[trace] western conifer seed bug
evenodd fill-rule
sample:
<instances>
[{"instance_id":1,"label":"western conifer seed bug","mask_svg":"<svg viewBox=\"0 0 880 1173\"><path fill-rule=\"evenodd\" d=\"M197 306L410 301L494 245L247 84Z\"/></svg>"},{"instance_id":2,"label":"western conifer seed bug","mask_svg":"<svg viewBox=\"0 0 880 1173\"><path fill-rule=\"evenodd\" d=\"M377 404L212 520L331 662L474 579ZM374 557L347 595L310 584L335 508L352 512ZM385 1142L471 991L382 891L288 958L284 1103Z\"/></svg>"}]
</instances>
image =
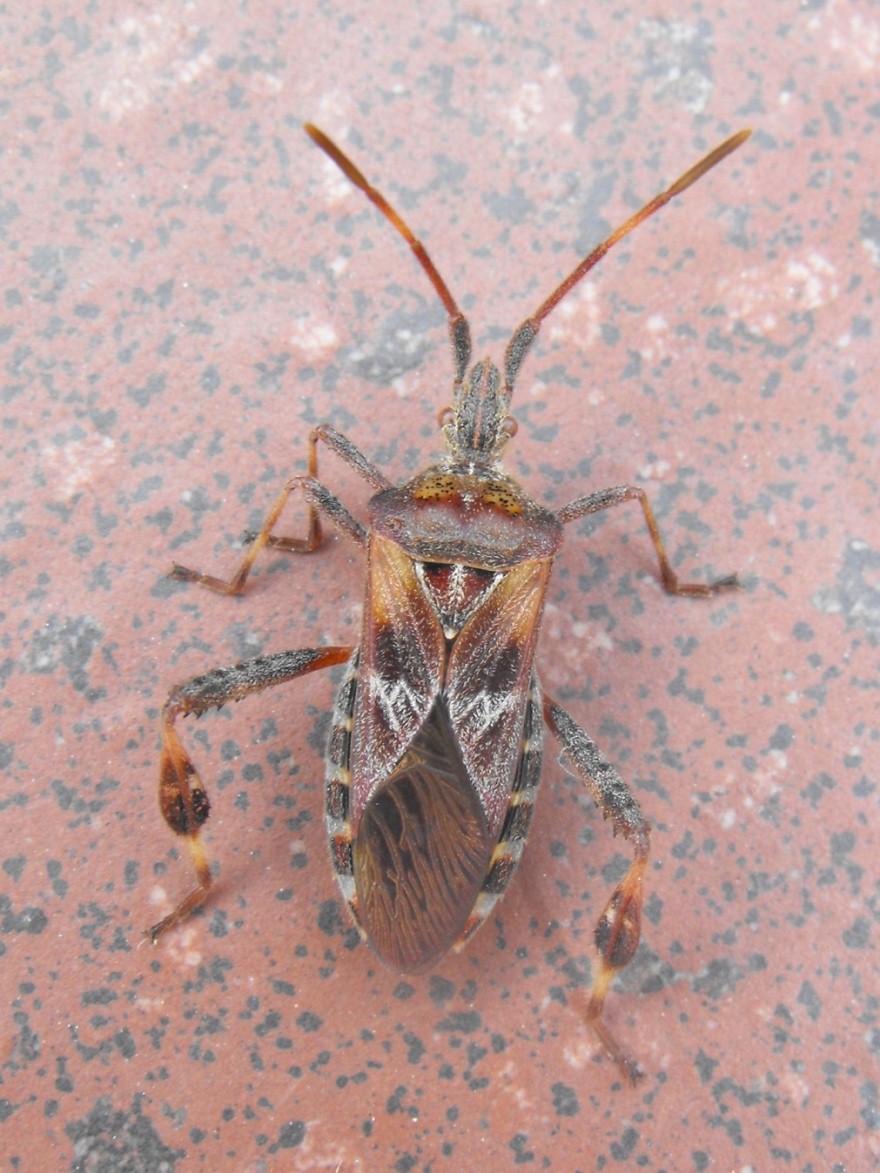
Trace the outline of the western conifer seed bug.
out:
<instances>
[{"instance_id":1,"label":"western conifer seed bug","mask_svg":"<svg viewBox=\"0 0 880 1173\"><path fill-rule=\"evenodd\" d=\"M229 581L174 565L171 576L226 594L239 594L264 547L309 554L321 545L323 519L362 549L367 560L363 623L359 647L320 647L275 653L195 677L171 689L161 714L160 806L169 827L186 841L196 872L197 886L148 933L153 941L206 901L213 879L200 834L209 813L208 796L176 729L177 717L205 711L319 669L348 664L336 700L327 755L325 807L333 867L357 927L385 964L402 972L422 972L470 939L507 887L524 847L541 772L544 723L560 743L565 764L580 778L612 829L629 841L634 859L605 906L594 932L599 961L585 1017L624 1075L633 1082L640 1073L604 1021L603 1010L612 977L633 958L639 940L644 879L649 855L649 825L621 776L562 707L542 691L534 663L540 620L552 564L567 523L627 501L639 502L656 554L663 588L671 594L705 597L738 586L735 574L707 584L680 582L669 561L645 490L629 484L598 490L553 511L539 506L500 467L500 455L517 428L508 408L520 366L549 313L616 243L741 145L750 131L730 137L632 216L590 253L513 334L505 350L502 373L488 357L471 363L470 327L423 246L388 202L320 129L307 124L306 132L405 238L447 311L455 365L451 404L438 415L447 450L435 464L397 487L347 438L325 423L308 437L308 474L289 478ZM364 525L318 480L318 444L329 447L374 489ZM278 536L274 531L289 497L301 493L309 512L305 537Z\"/></svg>"}]
</instances>

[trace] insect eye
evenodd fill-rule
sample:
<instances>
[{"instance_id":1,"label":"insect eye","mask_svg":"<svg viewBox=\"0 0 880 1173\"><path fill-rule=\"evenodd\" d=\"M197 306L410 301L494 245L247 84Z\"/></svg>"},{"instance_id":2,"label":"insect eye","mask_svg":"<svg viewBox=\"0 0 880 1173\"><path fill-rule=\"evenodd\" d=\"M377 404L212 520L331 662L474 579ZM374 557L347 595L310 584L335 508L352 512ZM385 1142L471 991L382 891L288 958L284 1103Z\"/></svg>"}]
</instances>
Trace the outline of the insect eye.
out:
<instances>
[{"instance_id":1,"label":"insect eye","mask_svg":"<svg viewBox=\"0 0 880 1173\"><path fill-rule=\"evenodd\" d=\"M518 431L518 422L513 416L507 416L501 421L499 431L509 439L515 436Z\"/></svg>"},{"instance_id":2,"label":"insect eye","mask_svg":"<svg viewBox=\"0 0 880 1173\"><path fill-rule=\"evenodd\" d=\"M445 428L453 424L455 416L452 407L448 406L440 410L437 416L437 422L441 428Z\"/></svg>"}]
</instances>

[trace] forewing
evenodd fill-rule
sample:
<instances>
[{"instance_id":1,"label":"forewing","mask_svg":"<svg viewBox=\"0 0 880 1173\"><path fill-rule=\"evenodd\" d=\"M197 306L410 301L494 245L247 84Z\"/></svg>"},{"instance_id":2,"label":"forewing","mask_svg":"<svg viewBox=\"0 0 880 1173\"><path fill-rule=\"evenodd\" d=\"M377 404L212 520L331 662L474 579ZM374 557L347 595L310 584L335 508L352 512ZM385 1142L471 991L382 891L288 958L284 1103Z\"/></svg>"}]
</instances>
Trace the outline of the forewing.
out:
<instances>
[{"instance_id":1,"label":"forewing","mask_svg":"<svg viewBox=\"0 0 880 1173\"><path fill-rule=\"evenodd\" d=\"M463 627L451 651L446 675L446 692L451 720L466 768L485 808L491 834L498 836L507 806L507 800L520 755L523 723L543 603L550 572L550 560L535 560L523 563L509 571Z\"/></svg>"},{"instance_id":2,"label":"forewing","mask_svg":"<svg viewBox=\"0 0 880 1173\"><path fill-rule=\"evenodd\" d=\"M374 535L370 547L363 639L360 656L351 755L352 824L354 829L373 790L391 774L427 717L440 690L445 654L445 640L435 611L418 580L412 560L394 542Z\"/></svg>"}]
</instances>

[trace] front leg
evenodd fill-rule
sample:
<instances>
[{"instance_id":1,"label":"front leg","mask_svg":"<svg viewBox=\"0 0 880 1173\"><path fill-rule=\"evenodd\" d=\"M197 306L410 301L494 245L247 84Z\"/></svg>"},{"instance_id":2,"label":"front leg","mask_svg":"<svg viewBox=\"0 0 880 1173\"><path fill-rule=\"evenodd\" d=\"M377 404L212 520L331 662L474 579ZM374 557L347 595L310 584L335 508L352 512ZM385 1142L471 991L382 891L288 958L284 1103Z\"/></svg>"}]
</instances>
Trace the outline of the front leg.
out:
<instances>
[{"instance_id":1,"label":"front leg","mask_svg":"<svg viewBox=\"0 0 880 1173\"><path fill-rule=\"evenodd\" d=\"M699 583L681 583L671 565L665 550L658 524L646 492L638 486L624 485L601 490L584 497L579 498L560 509L555 516L563 523L606 509L631 500L638 500L657 555L663 587L668 593L693 596L710 596L725 590L738 588L739 584L736 574L729 575L707 584Z\"/></svg>"},{"instance_id":2,"label":"front leg","mask_svg":"<svg viewBox=\"0 0 880 1173\"><path fill-rule=\"evenodd\" d=\"M348 647L326 647L283 652L259 657L231 667L213 670L172 688L163 707L161 718L162 749L159 788L159 804L166 822L174 833L184 838L191 856L197 880L196 886L169 915L152 927L147 934L154 943L163 932L179 923L204 902L212 884L211 869L199 834L209 815L210 804L201 780L174 726L178 715L200 714L288 680L347 661L354 650Z\"/></svg>"},{"instance_id":3,"label":"front leg","mask_svg":"<svg viewBox=\"0 0 880 1173\"><path fill-rule=\"evenodd\" d=\"M640 940L643 882L649 856L650 828L636 800L617 771L607 760L589 737L555 701L544 697L544 719L563 747L562 761L575 771L585 784L604 818L610 820L615 835L622 834L632 845L634 856L633 862L609 899L595 929L595 941L601 957L586 1012L587 1020L603 1046L629 1081L634 1084L641 1076L637 1064L626 1055L603 1018L604 1004L613 976L631 961Z\"/></svg>"},{"instance_id":4,"label":"front leg","mask_svg":"<svg viewBox=\"0 0 880 1173\"><path fill-rule=\"evenodd\" d=\"M366 545L367 531L318 479L317 446L320 440L333 450L362 477L378 490L392 487L384 475L344 436L328 425L322 425L312 431L309 438L308 475L293 477L285 485L265 519L259 531L245 533L245 542L248 547L236 572L228 581L174 563L169 576L177 580L194 582L219 593L240 595L256 559L266 546L299 553L311 553L322 543L321 514L341 532L360 545ZM297 490L301 490L308 506L308 525L305 538L278 536L273 531L289 498Z\"/></svg>"},{"instance_id":5,"label":"front leg","mask_svg":"<svg viewBox=\"0 0 880 1173\"><path fill-rule=\"evenodd\" d=\"M330 520L337 529L359 545L366 547L368 532L321 483L308 476L294 477L286 483L258 533L245 535L249 544L237 570L229 581L193 570L175 563L168 576L181 581L190 581L222 594L241 594L255 560L267 545L279 546L285 550L306 553L311 552L321 543L322 535L318 518L321 513ZM308 536L304 539L286 538L273 540L272 531L289 497L298 489L302 491L309 505L310 519Z\"/></svg>"}]
</instances>

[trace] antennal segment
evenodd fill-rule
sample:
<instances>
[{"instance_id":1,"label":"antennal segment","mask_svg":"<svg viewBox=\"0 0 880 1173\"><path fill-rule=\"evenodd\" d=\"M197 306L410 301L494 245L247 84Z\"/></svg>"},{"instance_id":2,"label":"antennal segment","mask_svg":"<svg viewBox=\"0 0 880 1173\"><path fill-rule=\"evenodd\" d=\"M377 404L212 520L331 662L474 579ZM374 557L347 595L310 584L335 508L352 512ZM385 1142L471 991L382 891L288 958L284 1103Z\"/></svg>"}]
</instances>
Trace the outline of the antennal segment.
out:
<instances>
[{"instance_id":1,"label":"antennal segment","mask_svg":"<svg viewBox=\"0 0 880 1173\"><path fill-rule=\"evenodd\" d=\"M654 197L637 212L611 233L608 238L591 251L539 307L536 311L519 326L511 338L505 352L505 390L511 394L519 368L543 321L556 306L609 251L615 245L644 221L697 181L707 172L743 144L750 136L751 130L745 129L728 138L682 175L668 188Z\"/></svg>"},{"instance_id":2,"label":"antennal segment","mask_svg":"<svg viewBox=\"0 0 880 1173\"><path fill-rule=\"evenodd\" d=\"M449 328L453 346L455 367L455 381L458 385L463 380L471 354L471 341L468 323L430 257L421 241L416 237L402 218L379 191L371 185L343 151L322 131L313 124L306 123L304 129L311 138L331 159L354 185L364 193L407 242L443 303L449 318Z\"/></svg>"}]
</instances>

